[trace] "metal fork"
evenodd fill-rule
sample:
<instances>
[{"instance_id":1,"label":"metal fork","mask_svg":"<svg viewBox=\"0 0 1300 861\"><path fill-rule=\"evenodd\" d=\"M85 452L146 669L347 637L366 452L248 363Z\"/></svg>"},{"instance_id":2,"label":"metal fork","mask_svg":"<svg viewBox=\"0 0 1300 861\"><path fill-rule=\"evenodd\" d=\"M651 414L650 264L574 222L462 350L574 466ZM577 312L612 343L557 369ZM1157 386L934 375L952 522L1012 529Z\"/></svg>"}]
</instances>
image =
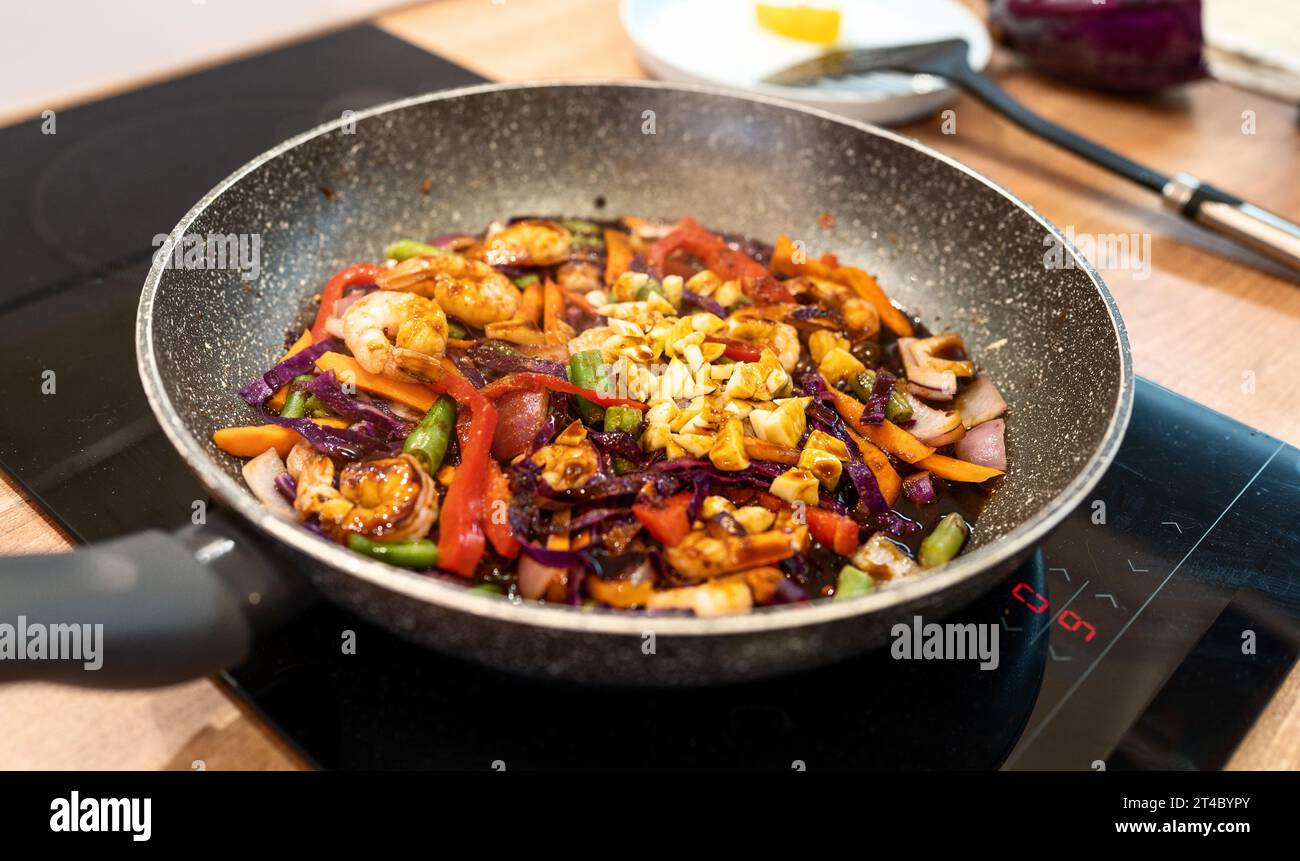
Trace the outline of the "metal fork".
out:
<instances>
[{"instance_id":1,"label":"metal fork","mask_svg":"<svg viewBox=\"0 0 1300 861\"><path fill-rule=\"evenodd\" d=\"M968 62L968 44L960 38L933 42L832 52L785 69L765 79L767 83L789 86L808 86L819 81L887 70L939 76L955 84L1026 130L1160 194L1166 206L1202 226L1250 246L1300 273L1300 226L1185 173L1167 176L1045 119L1017 101L991 79L973 69Z\"/></svg>"}]
</instances>

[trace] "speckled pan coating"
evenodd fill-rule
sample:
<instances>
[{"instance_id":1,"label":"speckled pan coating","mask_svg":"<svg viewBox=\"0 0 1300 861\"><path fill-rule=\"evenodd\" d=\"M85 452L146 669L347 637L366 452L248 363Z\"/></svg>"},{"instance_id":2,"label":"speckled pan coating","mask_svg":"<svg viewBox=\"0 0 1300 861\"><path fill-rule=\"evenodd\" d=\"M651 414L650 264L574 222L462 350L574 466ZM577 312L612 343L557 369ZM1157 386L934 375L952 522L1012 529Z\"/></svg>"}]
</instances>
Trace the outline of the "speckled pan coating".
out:
<instances>
[{"instance_id":1,"label":"speckled pan coating","mask_svg":"<svg viewBox=\"0 0 1300 861\"><path fill-rule=\"evenodd\" d=\"M255 159L203 198L172 233L260 233L262 277L249 285L236 272L154 267L143 290L138 323L139 370L153 409L177 448L216 498L276 539L289 564L306 567L326 594L420 643L486 663L530 674L614 683L691 684L756 677L828 662L882 643L894 621L918 612L938 617L989 587L1026 556L1096 483L1118 446L1131 409L1132 373L1127 341L1115 304L1097 274L1070 249L1071 269L1048 269L1043 256L1062 235L1010 194L953 161L893 133L792 106L693 88L637 83L480 87L403 101L360 114L351 133L342 121L324 126ZM977 363L994 377L1008 402L1008 473L977 526L976 547L941 572L853 601L761 610L749 616L710 620L633 615L511 603L369 561L267 515L239 480L239 463L210 444L212 430L255 418L234 393L275 359L311 295L342 265L376 257L395 238L481 230L489 220L516 213L693 215L706 224L771 240L780 230L874 273L896 301L921 315L933 329L961 332ZM655 633L655 654L643 652L647 632ZM817 226L822 211L836 218L830 229Z\"/></svg>"}]
</instances>

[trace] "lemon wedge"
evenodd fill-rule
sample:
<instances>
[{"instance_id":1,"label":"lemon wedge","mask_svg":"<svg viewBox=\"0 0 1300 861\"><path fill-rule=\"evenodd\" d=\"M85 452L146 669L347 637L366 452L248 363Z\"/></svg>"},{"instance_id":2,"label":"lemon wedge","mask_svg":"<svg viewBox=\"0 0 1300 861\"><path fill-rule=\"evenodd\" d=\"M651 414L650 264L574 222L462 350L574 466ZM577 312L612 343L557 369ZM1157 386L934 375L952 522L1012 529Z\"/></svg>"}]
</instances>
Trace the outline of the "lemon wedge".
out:
<instances>
[{"instance_id":1,"label":"lemon wedge","mask_svg":"<svg viewBox=\"0 0 1300 861\"><path fill-rule=\"evenodd\" d=\"M842 13L835 9L817 8L805 5L779 5L756 3L756 9L758 24L768 31L790 38L818 44L832 44L838 41Z\"/></svg>"}]
</instances>

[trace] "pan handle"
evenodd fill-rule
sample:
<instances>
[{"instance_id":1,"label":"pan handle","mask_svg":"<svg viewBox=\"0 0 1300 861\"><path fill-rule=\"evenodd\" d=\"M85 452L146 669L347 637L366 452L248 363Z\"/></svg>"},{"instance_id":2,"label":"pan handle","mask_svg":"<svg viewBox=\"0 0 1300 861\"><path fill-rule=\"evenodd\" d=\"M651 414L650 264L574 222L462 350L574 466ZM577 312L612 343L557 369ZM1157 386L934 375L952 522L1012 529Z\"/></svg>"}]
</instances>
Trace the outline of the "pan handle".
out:
<instances>
[{"instance_id":1,"label":"pan handle","mask_svg":"<svg viewBox=\"0 0 1300 861\"><path fill-rule=\"evenodd\" d=\"M232 518L210 509L206 524L171 533L153 530L60 554L0 557L0 681L42 680L105 688L162 686L212 674L238 664L248 656L256 632L273 626L305 604L312 592L303 578L287 575Z\"/></svg>"}]
</instances>

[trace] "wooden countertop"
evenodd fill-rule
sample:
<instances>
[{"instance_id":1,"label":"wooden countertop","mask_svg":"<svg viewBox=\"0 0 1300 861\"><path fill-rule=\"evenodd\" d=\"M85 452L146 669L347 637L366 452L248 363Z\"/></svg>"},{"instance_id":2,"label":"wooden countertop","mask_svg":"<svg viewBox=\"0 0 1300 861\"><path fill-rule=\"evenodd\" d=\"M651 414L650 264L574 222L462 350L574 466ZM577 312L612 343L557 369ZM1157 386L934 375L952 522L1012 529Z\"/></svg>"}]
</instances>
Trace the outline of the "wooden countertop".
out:
<instances>
[{"instance_id":1,"label":"wooden countertop","mask_svg":"<svg viewBox=\"0 0 1300 861\"><path fill-rule=\"evenodd\" d=\"M1103 271L1127 323L1138 373L1295 445L1300 445L1300 286L1267 263L1162 211L1150 194L1029 136L964 97L955 104L957 134L943 135L938 116L902 130L996 179L1061 227L1083 234L1151 234L1150 277L1135 271ZM86 769L165 768L253 769L302 767L288 751L208 680L159 691L101 692L25 683L0 688L0 768ZM1108 141L1122 152L1163 170L1190 172L1286 216L1300 217L1300 135L1295 108L1214 82L1198 83L1158 97L1131 100L1080 90L1040 79L999 56L993 72L1012 94L1047 117ZM388 31L495 80L645 77L619 24L614 0L531 0L527 3L444 0L381 16L376 23ZM1234 768L1300 769L1300 674L1295 670L1229 764ZM70 541L0 473L0 546L10 553L59 551ZM1243 133L1243 123L1253 115L1254 134Z\"/></svg>"}]
</instances>

